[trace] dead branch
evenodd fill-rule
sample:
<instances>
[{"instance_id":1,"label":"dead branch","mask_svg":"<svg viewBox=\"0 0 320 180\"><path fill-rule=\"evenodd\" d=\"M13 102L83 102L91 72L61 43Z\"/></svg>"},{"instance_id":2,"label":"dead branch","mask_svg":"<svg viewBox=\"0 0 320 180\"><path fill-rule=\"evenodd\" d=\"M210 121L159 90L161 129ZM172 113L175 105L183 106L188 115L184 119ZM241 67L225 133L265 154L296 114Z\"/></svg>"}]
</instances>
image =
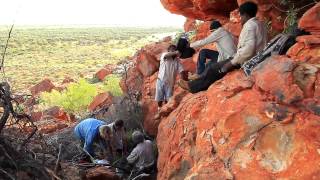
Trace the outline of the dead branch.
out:
<instances>
[{"instance_id":1,"label":"dead branch","mask_svg":"<svg viewBox=\"0 0 320 180\"><path fill-rule=\"evenodd\" d=\"M8 34L8 36L5 46L4 50L2 54L2 59L0 69L3 69L4 61L6 53L6 51L8 47L9 41L11 37L12 30L13 30L14 25L13 23Z\"/></svg>"},{"instance_id":2,"label":"dead branch","mask_svg":"<svg viewBox=\"0 0 320 180\"><path fill-rule=\"evenodd\" d=\"M58 171L58 170L60 163L61 157L62 145L60 142L59 147L59 151L57 160L55 166L54 172L57 173Z\"/></svg>"},{"instance_id":3,"label":"dead branch","mask_svg":"<svg viewBox=\"0 0 320 180\"><path fill-rule=\"evenodd\" d=\"M15 177L14 179L13 175L10 174L4 170L0 168L0 171L9 177L10 179L15 180Z\"/></svg>"},{"instance_id":4,"label":"dead branch","mask_svg":"<svg viewBox=\"0 0 320 180\"><path fill-rule=\"evenodd\" d=\"M1 145L0 146L0 147L2 150L5 156L9 158L15 167L17 170L18 168L16 167L18 167L14 160L13 159L7 152L5 148Z\"/></svg>"},{"instance_id":5,"label":"dead branch","mask_svg":"<svg viewBox=\"0 0 320 180\"><path fill-rule=\"evenodd\" d=\"M46 167L45 166L45 170L48 171L46 172L54 178L52 179L63 180L58 176L50 169Z\"/></svg>"}]
</instances>

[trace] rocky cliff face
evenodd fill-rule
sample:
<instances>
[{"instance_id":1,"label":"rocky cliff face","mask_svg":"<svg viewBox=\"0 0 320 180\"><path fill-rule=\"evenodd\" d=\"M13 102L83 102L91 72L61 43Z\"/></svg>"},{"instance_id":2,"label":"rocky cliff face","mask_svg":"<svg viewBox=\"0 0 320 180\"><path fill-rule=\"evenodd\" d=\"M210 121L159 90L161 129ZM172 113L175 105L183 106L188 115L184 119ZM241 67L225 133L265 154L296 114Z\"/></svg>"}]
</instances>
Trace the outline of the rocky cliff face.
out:
<instances>
[{"instance_id":1,"label":"rocky cliff face","mask_svg":"<svg viewBox=\"0 0 320 180\"><path fill-rule=\"evenodd\" d=\"M137 65L131 68L128 84L131 89L138 88L142 93L141 101L145 115L145 127L150 134L157 135L157 142L159 150L158 169L158 179L320 179L320 106L319 102L320 94L320 75L319 71L320 49L320 3L306 12L299 22L299 26L312 34L297 38L297 43L288 51L287 56L273 56L269 58L258 67L250 77L246 77L241 70L234 71L215 83L206 91L195 94L191 94L176 87L173 98L161 109L160 118L154 117L156 110L156 105L153 100L156 77L157 73L141 73L142 66ZM164 7L172 12L182 14L188 17L206 19L217 15L223 19L227 16L228 12L234 9L240 1L170 1L162 0ZM182 61L185 66L194 71L196 56L192 59ZM224 3L223 11L213 11L217 3ZM270 1L257 1L260 5L264 3L270 6ZM154 44L153 48L148 47L146 52L150 52L158 45ZM148 59L147 63L154 64L154 60ZM156 57L162 51L152 54ZM141 79L139 86L136 79ZM238 23L232 20L227 23ZM187 22L192 25L192 19ZM269 10L274 11L275 7ZM139 63L139 59L134 62Z\"/></svg>"},{"instance_id":2,"label":"rocky cliff face","mask_svg":"<svg viewBox=\"0 0 320 180\"><path fill-rule=\"evenodd\" d=\"M230 21L228 22L230 16L230 12L237 13L236 9L237 9L239 4L241 4L249 0L161 0L162 5L169 11L176 14L182 15L188 18L201 20L206 21L215 19L219 19L223 24L227 23L230 24ZM272 27L272 31L277 32L283 30L286 19L286 12L289 8L288 1L268 0L252 0L259 5L259 11L257 16L261 19L268 23ZM311 6L304 6L315 1L310 0L301 1L297 0L294 0L289 3L294 3L294 7L298 8L300 10L299 13L302 13L307 10ZM233 30L234 26L235 26L231 20L231 25L227 26L231 28L228 30ZM239 29L240 24L235 27ZM229 26L234 25L231 27Z\"/></svg>"}]
</instances>

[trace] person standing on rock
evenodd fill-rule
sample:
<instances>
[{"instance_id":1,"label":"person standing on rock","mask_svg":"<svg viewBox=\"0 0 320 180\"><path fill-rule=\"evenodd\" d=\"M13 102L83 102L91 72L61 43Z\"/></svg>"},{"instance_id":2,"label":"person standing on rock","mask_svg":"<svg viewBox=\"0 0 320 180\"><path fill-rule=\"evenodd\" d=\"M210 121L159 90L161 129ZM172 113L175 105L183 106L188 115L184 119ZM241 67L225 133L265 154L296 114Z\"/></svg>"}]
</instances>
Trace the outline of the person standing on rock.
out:
<instances>
[{"instance_id":1,"label":"person standing on rock","mask_svg":"<svg viewBox=\"0 0 320 180\"><path fill-rule=\"evenodd\" d=\"M197 73L190 77L191 80L198 78L201 73L205 70L206 64L206 60L210 58L210 62L208 62L208 64L220 62L228 59L233 57L236 52L236 46L235 41L233 36L230 32L223 28L220 22L216 20L215 20L211 22L210 29L211 34L207 37L201 40L199 40L190 44L190 47L195 48L197 48L208 44L215 43L216 43L217 51L209 49L201 49L199 53L197 64Z\"/></svg>"},{"instance_id":2,"label":"person standing on rock","mask_svg":"<svg viewBox=\"0 0 320 180\"><path fill-rule=\"evenodd\" d=\"M145 140L144 136L140 131L137 131L133 132L132 137L134 143L137 144L130 154L127 158L128 163L134 166L134 168L145 173L149 173L152 171L155 164L155 156L153 147L153 143L149 140Z\"/></svg>"},{"instance_id":3,"label":"person standing on rock","mask_svg":"<svg viewBox=\"0 0 320 180\"><path fill-rule=\"evenodd\" d=\"M158 110L162 107L163 103L167 103L169 99L173 94L174 85L176 80L177 74L180 73L180 76L183 77L183 68L180 62L178 57L180 54L175 45L171 45L167 48L168 52L164 52L161 56L160 61L160 65L158 74L158 78L156 84L156 90L155 99L158 103Z\"/></svg>"},{"instance_id":4,"label":"person standing on rock","mask_svg":"<svg viewBox=\"0 0 320 180\"><path fill-rule=\"evenodd\" d=\"M239 69L243 63L244 63L254 56L266 46L267 42L267 33L266 26L255 17L258 9L257 4L250 2L246 2L241 4L239 8L241 20L243 27L240 34L239 41L236 54L232 59L216 63L209 65L199 77L198 79L191 81L187 81L181 80L177 83L180 87L193 93L198 93L196 92L207 90L211 84L218 80L222 78L229 72L235 69Z\"/></svg>"},{"instance_id":5,"label":"person standing on rock","mask_svg":"<svg viewBox=\"0 0 320 180\"><path fill-rule=\"evenodd\" d=\"M113 151L111 143L111 138L113 137L111 129L104 121L101 121L93 118L89 118L82 121L78 124L76 125L74 129L74 133L78 139L80 139L82 145L83 143L83 148L91 157L95 157L95 154L93 150L93 145L94 143L98 143L105 154L106 156L106 149L109 149L109 157L106 158L108 159L112 159L112 155Z\"/></svg>"}]
</instances>

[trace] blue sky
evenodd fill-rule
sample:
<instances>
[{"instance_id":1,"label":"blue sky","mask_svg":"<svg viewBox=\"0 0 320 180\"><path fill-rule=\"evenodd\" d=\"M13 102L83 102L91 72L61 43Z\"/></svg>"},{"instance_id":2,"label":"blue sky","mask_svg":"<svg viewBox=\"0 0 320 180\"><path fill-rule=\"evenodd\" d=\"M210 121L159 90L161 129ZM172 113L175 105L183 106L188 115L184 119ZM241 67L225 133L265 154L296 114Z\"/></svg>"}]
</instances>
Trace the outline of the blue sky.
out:
<instances>
[{"instance_id":1,"label":"blue sky","mask_svg":"<svg viewBox=\"0 0 320 180\"><path fill-rule=\"evenodd\" d=\"M163 8L159 0L7 0L1 2L0 17L0 24L12 24L13 22L17 25L75 25L80 24L85 25L89 24L96 25L108 25L131 26L173 26L182 27L185 19L184 17L172 14Z\"/></svg>"}]
</instances>

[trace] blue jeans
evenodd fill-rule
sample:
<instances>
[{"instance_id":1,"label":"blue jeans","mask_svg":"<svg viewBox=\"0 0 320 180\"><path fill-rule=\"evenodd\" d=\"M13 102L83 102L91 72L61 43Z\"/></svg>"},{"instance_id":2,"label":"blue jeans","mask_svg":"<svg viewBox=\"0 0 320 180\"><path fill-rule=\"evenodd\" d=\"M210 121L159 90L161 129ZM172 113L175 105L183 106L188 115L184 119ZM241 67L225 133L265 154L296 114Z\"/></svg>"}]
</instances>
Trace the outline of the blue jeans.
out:
<instances>
[{"instance_id":1,"label":"blue jeans","mask_svg":"<svg viewBox=\"0 0 320 180\"><path fill-rule=\"evenodd\" d=\"M213 50L207 49L204 49L200 50L198 58L197 67L197 74L199 75L205 70L206 66L206 59L210 59L211 61L207 63L207 66L212 63L217 63L218 58L219 54L218 52Z\"/></svg>"}]
</instances>

